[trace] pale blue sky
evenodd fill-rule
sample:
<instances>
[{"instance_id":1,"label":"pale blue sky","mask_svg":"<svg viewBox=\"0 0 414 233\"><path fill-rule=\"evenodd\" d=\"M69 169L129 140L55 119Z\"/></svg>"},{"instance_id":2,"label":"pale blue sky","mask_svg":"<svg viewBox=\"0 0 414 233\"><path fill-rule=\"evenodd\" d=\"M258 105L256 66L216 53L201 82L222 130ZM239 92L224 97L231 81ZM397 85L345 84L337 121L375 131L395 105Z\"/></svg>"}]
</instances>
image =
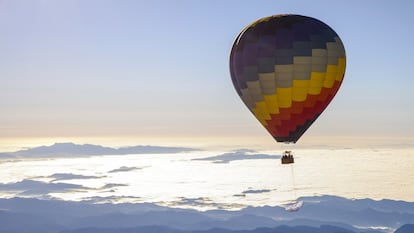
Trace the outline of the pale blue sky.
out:
<instances>
[{"instance_id":1,"label":"pale blue sky","mask_svg":"<svg viewBox=\"0 0 414 233\"><path fill-rule=\"evenodd\" d=\"M231 46L239 31L256 19L275 14L293 13L314 17L330 25L343 40L347 54L347 68L343 85L333 102L298 143L318 137L335 136L360 137L385 136L393 138L414 137L413 42L414 2L409 0L389 1L341 1L315 0L223 1L219 0L205 1L164 1L40 0L0 0L0 139L4 142L21 138L84 138L93 137L124 138L202 138L234 140L238 137L250 138L258 143L274 143L272 139L242 103L233 88L228 69L228 59Z\"/></svg>"}]
</instances>

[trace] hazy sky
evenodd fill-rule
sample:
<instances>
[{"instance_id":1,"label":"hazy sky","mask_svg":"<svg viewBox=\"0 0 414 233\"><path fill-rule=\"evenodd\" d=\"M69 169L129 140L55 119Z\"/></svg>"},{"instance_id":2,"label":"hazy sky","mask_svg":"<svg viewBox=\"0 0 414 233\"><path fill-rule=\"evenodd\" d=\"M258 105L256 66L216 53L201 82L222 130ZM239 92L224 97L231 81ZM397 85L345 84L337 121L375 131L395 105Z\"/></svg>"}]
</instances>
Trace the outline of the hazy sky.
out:
<instances>
[{"instance_id":1,"label":"hazy sky","mask_svg":"<svg viewBox=\"0 0 414 233\"><path fill-rule=\"evenodd\" d=\"M64 0L0 0L0 145L26 138L76 138L144 138L156 145L156 139L164 138L164 142L188 138L221 142L221 140L235 141L240 137L260 143L273 143L273 139L256 120L240 100L232 85L228 68L228 59L231 46L239 31L256 19L275 14L293 13L314 17L330 25L342 38L347 54L347 68L343 84L335 99L318 120L297 143L309 141L315 138L337 136L360 137L384 136L393 138L414 137L414 88L413 74L414 34L411 26L414 21L414 2L410 0L389 1L369 0L365 1L295 0L244 1L236 0L183 1L157 0L146 1Z\"/></svg>"}]
</instances>

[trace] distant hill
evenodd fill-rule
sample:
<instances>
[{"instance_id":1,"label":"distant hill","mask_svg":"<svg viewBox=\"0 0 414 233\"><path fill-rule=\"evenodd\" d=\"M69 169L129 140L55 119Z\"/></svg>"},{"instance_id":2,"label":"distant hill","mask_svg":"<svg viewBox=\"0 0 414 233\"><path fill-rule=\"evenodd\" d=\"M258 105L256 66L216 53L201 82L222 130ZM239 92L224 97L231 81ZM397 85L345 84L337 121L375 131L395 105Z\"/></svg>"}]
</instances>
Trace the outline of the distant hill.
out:
<instances>
[{"instance_id":1,"label":"distant hill","mask_svg":"<svg viewBox=\"0 0 414 233\"><path fill-rule=\"evenodd\" d=\"M11 233L81 233L85 232L120 233L144 232L164 233L320 233L414 233L414 203L388 200L376 201L368 200L356 200L330 196L302 198L308 201L300 211L293 213L285 211L282 207L276 206L250 207L236 211L220 210L200 211L165 207L150 203L132 203L112 204L108 203L96 204L92 201L75 202L56 200L41 200L29 198L12 198L8 199L0 198L0 233ZM365 211L369 205L370 210L377 209L377 212ZM406 209L399 208L405 203Z\"/></svg>"},{"instance_id":2,"label":"distant hill","mask_svg":"<svg viewBox=\"0 0 414 233\"><path fill-rule=\"evenodd\" d=\"M59 233L136 233L140 232L165 233L363 233L359 232L352 231L339 227L327 225L323 225L319 227L299 226L281 226L274 228L258 228L251 230L233 230L218 228L213 228L209 230L197 230L193 231L180 230L167 227L163 226L146 226L131 228L84 228L72 230L64 230ZM369 231L369 233L377 233L377 231Z\"/></svg>"},{"instance_id":3,"label":"distant hill","mask_svg":"<svg viewBox=\"0 0 414 233\"><path fill-rule=\"evenodd\" d=\"M100 146L101 145L85 144L81 145L69 142L65 143L56 143L50 146L43 146L31 148L14 152L6 152L0 153L0 158L8 158L31 157L52 157L81 156L104 155L115 155L138 154L165 153L174 153L194 151L197 150L192 148L178 147L151 146L145 145L127 147L115 148Z\"/></svg>"},{"instance_id":4,"label":"distant hill","mask_svg":"<svg viewBox=\"0 0 414 233\"><path fill-rule=\"evenodd\" d=\"M414 231L414 224L405 224L395 231L395 233L413 233Z\"/></svg>"}]
</instances>

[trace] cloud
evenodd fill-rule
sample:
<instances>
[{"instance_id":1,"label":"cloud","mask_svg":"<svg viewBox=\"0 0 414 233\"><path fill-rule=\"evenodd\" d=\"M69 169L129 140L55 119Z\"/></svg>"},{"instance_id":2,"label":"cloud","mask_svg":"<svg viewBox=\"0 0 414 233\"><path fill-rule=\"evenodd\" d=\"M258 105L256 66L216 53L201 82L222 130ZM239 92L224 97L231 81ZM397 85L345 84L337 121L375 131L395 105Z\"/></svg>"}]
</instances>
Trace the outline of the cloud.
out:
<instances>
[{"instance_id":1,"label":"cloud","mask_svg":"<svg viewBox=\"0 0 414 233\"><path fill-rule=\"evenodd\" d=\"M46 196L50 193L55 192L65 192L77 190L86 190L90 188L80 185L64 183L48 183L40 181L30 180L26 179L15 183L0 184L0 191L13 191L18 192L20 196Z\"/></svg>"},{"instance_id":2,"label":"cloud","mask_svg":"<svg viewBox=\"0 0 414 233\"><path fill-rule=\"evenodd\" d=\"M212 202L212 200L208 198L202 197L194 198L190 198L180 197L178 201L175 202L175 204L190 206L203 206L207 204L211 204Z\"/></svg>"},{"instance_id":3,"label":"cloud","mask_svg":"<svg viewBox=\"0 0 414 233\"><path fill-rule=\"evenodd\" d=\"M100 188L99 189L99 190L110 189L116 187L121 187L128 186L127 184L113 183L109 183L107 184L106 184Z\"/></svg>"},{"instance_id":4,"label":"cloud","mask_svg":"<svg viewBox=\"0 0 414 233\"><path fill-rule=\"evenodd\" d=\"M51 193L79 192L90 190L96 190L109 191L114 188L128 186L127 184L113 183L109 183L102 186L103 187L95 188L86 187L82 185L65 183L59 182L58 183L54 182L46 182L26 179L21 181L13 183L0 183L0 191L5 192L12 192L17 193L17 197L18 196L40 197L50 199L48 198L52 198L48 195Z\"/></svg>"},{"instance_id":5,"label":"cloud","mask_svg":"<svg viewBox=\"0 0 414 233\"><path fill-rule=\"evenodd\" d=\"M244 194L252 194L265 193L273 191L269 189L264 189L254 190L250 189L242 192Z\"/></svg>"},{"instance_id":6,"label":"cloud","mask_svg":"<svg viewBox=\"0 0 414 233\"><path fill-rule=\"evenodd\" d=\"M132 171L135 170L139 170L144 168L146 167L132 167L122 166L116 169L114 169L108 172L109 173L124 172Z\"/></svg>"},{"instance_id":7,"label":"cloud","mask_svg":"<svg viewBox=\"0 0 414 233\"><path fill-rule=\"evenodd\" d=\"M246 190L239 194L235 194L232 196L237 197L245 197L247 193L248 194L256 194L265 193L273 191L274 190L268 189L257 189L257 190L249 188L250 189Z\"/></svg>"},{"instance_id":8,"label":"cloud","mask_svg":"<svg viewBox=\"0 0 414 233\"><path fill-rule=\"evenodd\" d=\"M88 176L75 174L69 173L56 173L46 177L47 178L51 178L53 179L52 182L55 181L67 180L80 179L97 179L107 177L105 176Z\"/></svg>"},{"instance_id":9,"label":"cloud","mask_svg":"<svg viewBox=\"0 0 414 233\"><path fill-rule=\"evenodd\" d=\"M238 150L234 152L225 153L220 155L202 158L193 159L193 160L204 161L211 161L214 163L228 163L233 161L242 160L247 160L268 159L280 159L280 155L259 154L255 154L254 151L250 150L242 149L243 150Z\"/></svg>"},{"instance_id":10,"label":"cloud","mask_svg":"<svg viewBox=\"0 0 414 233\"><path fill-rule=\"evenodd\" d=\"M139 197L135 196L128 196L122 195L124 196L117 196L113 195L111 196L103 196L105 197L99 196L87 197L82 200L85 202L87 202L93 204L113 203L133 203L140 202L143 200ZM131 204L127 204L125 205L129 205Z\"/></svg>"},{"instance_id":11,"label":"cloud","mask_svg":"<svg viewBox=\"0 0 414 233\"><path fill-rule=\"evenodd\" d=\"M215 202L209 198L205 197L192 198L180 197L179 196L178 200L170 202L159 202L157 203L161 205L187 207L193 207L195 206L199 208L201 207L205 207L208 209L241 209L247 206L245 205L233 203L221 203Z\"/></svg>"}]
</instances>

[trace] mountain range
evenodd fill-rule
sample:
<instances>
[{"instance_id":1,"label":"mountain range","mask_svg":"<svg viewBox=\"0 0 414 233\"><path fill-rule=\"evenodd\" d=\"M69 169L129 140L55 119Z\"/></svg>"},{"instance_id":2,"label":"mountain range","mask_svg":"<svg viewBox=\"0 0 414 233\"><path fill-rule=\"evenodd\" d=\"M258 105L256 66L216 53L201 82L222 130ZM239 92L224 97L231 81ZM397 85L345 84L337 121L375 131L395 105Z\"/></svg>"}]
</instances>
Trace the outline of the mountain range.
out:
<instances>
[{"instance_id":1,"label":"mountain range","mask_svg":"<svg viewBox=\"0 0 414 233\"><path fill-rule=\"evenodd\" d=\"M104 155L115 155L138 154L167 153L175 153L195 151L197 149L182 147L174 147L141 145L135 146L116 148L107 147L98 145L88 144L81 144L83 145L76 144L69 142L64 143L56 143L52 145L48 146L43 146L26 149L13 152L4 152L0 153L0 158L8 158L31 157L64 157Z\"/></svg>"},{"instance_id":2,"label":"mountain range","mask_svg":"<svg viewBox=\"0 0 414 233\"><path fill-rule=\"evenodd\" d=\"M150 203L97 204L90 201L77 202L54 200L42 200L31 198L22 198L0 199L0 233L33 233L37 232L48 233L93 233L97 232L110 233L130 233L134 232L165 233L268 233L390 233L414 233L414 203L388 200L375 201L369 199L353 200L332 196L302 198L306 202L300 211L293 213L286 212L282 207L276 206L250 207L235 211L223 210L218 209L214 210L204 211L166 207ZM403 204L404 208L400 208Z\"/></svg>"}]
</instances>

